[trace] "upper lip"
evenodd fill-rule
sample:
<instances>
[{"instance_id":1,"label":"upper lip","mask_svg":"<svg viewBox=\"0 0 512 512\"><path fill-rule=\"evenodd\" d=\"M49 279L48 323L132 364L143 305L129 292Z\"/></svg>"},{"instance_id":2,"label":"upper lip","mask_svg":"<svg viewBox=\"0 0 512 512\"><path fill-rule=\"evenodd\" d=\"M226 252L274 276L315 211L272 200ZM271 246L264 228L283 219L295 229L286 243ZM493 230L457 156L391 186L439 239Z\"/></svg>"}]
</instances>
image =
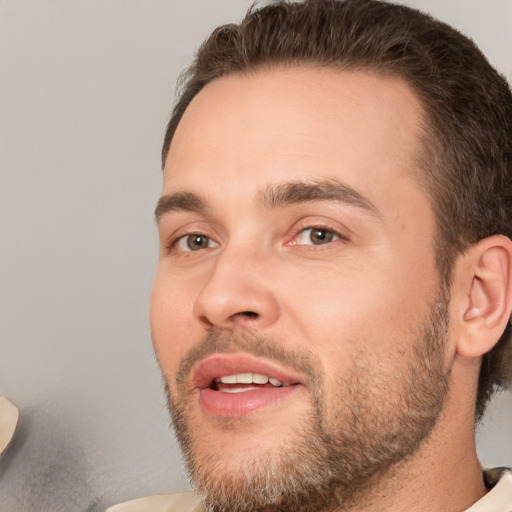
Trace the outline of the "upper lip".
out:
<instances>
[{"instance_id":1,"label":"upper lip","mask_svg":"<svg viewBox=\"0 0 512 512\"><path fill-rule=\"evenodd\" d=\"M289 385L302 383L300 376L292 370L282 368L276 363L261 360L245 354L215 354L199 362L193 374L193 384L195 388L204 389L210 387L213 381L224 376L228 376L243 373L256 373L266 375Z\"/></svg>"}]
</instances>

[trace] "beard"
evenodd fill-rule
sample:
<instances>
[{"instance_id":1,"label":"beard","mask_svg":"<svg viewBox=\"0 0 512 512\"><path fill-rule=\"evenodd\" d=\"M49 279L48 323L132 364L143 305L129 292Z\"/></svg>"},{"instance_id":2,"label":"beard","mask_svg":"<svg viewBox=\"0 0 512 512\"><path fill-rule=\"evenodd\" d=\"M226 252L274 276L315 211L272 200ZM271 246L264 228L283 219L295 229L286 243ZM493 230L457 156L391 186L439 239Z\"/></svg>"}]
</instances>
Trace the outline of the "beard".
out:
<instances>
[{"instance_id":1,"label":"beard","mask_svg":"<svg viewBox=\"0 0 512 512\"><path fill-rule=\"evenodd\" d=\"M380 376L380 366L362 350L346 374L338 378L328 398L325 392L326 384L315 356L310 353L285 350L277 342L250 332L240 333L211 331L200 343L189 351L180 366L176 381L177 387L174 395L167 382L166 387L172 422L192 484L209 512L235 512L320 512L350 510L353 506L368 503L373 492L382 481L392 478L400 463L412 457L433 430L442 411L448 389L449 373L445 361L445 345L448 329L448 300L442 296L432 308L428 317L419 328L412 342L413 353L405 365L395 364L392 375ZM205 456L198 447L199 434L193 429L192 392L187 385L193 366L203 358L215 353L229 353L241 351L285 364L308 376L307 389L311 397L310 409L306 417L287 432L282 444L257 455L246 454L242 464L235 464L224 447ZM236 418L218 418L218 428L235 431L240 425ZM252 442L248 433L248 445Z\"/></svg>"}]
</instances>

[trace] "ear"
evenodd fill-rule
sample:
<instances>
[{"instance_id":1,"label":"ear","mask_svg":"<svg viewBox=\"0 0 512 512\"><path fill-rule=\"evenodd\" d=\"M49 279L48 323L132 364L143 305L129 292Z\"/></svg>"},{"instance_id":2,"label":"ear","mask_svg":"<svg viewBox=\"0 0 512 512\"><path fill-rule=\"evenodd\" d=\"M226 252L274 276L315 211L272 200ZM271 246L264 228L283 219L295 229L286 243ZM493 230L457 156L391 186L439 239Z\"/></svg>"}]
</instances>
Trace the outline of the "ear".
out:
<instances>
[{"instance_id":1,"label":"ear","mask_svg":"<svg viewBox=\"0 0 512 512\"><path fill-rule=\"evenodd\" d=\"M512 241L503 235L496 235L484 239L475 244L457 260L455 269L452 289L453 295L459 299L458 305L455 309L455 320L458 324L456 330L456 350L459 355L469 358L478 358L491 350L501 337L509 321L512 310Z\"/></svg>"}]
</instances>

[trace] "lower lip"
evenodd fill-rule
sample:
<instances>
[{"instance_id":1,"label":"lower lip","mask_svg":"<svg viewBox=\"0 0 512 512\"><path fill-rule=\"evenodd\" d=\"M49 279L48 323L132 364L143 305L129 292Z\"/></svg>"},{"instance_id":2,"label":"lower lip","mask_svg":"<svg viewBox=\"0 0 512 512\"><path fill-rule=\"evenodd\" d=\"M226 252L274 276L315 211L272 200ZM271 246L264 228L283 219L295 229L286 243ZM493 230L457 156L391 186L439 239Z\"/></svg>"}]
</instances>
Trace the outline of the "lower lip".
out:
<instances>
[{"instance_id":1,"label":"lower lip","mask_svg":"<svg viewBox=\"0 0 512 512\"><path fill-rule=\"evenodd\" d=\"M239 393L229 393L213 390L208 388L200 390L200 404L204 411L212 416L223 417L243 417L269 406L288 397L297 391L302 386L298 385L293 385L274 389L270 388L257 389Z\"/></svg>"}]
</instances>

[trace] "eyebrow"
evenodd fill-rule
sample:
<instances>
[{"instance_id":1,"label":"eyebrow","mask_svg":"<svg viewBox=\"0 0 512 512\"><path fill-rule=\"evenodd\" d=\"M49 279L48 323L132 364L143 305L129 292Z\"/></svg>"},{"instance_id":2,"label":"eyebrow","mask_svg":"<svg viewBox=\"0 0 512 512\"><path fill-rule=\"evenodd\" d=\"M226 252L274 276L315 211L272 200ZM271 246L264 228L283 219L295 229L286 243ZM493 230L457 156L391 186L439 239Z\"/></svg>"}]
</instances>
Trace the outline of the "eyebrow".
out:
<instances>
[{"instance_id":1,"label":"eyebrow","mask_svg":"<svg viewBox=\"0 0 512 512\"><path fill-rule=\"evenodd\" d=\"M206 211L206 202L197 194L190 192L178 192L162 196L158 201L155 211L155 219L158 224L163 215L169 212L176 211L183 211L196 212L200 213Z\"/></svg>"},{"instance_id":2,"label":"eyebrow","mask_svg":"<svg viewBox=\"0 0 512 512\"><path fill-rule=\"evenodd\" d=\"M272 208L315 201L331 201L345 204L357 207L379 216L379 211L371 201L351 187L338 180L332 179L309 182L300 181L285 183L265 188L260 195L260 201L266 208Z\"/></svg>"},{"instance_id":3,"label":"eyebrow","mask_svg":"<svg viewBox=\"0 0 512 512\"><path fill-rule=\"evenodd\" d=\"M315 201L332 201L357 207L379 216L379 211L371 201L349 186L337 180L330 179L328 180L308 182L303 181L289 182L276 185L270 185L259 192L259 201L264 207L269 209ZM185 211L203 213L207 208L207 202L196 193L183 191L162 196L159 200L155 209L155 217L157 224L164 214L174 211Z\"/></svg>"}]
</instances>

